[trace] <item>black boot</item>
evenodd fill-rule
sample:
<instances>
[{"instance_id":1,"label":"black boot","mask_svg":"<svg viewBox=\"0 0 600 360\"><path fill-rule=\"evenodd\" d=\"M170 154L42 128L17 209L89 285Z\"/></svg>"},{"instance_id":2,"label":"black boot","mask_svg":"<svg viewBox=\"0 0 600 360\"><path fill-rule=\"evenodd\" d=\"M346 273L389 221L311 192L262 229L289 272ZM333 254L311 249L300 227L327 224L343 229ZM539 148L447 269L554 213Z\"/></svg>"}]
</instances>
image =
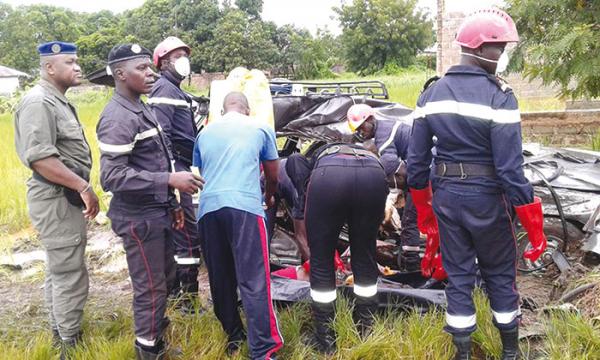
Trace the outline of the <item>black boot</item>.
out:
<instances>
[{"instance_id":1,"label":"black boot","mask_svg":"<svg viewBox=\"0 0 600 360\"><path fill-rule=\"evenodd\" d=\"M418 251L406 251L402 250L398 255L398 264L402 272L411 272L420 271L421 264L421 259Z\"/></svg>"},{"instance_id":2,"label":"black boot","mask_svg":"<svg viewBox=\"0 0 600 360\"><path fill-rule=\"evenodd\" d=\"M455 355L454 360L471 360L471 336L469 335L457 336L459 335L453 335L453 342L456 348L456 352Z\"/></svg>"},{"instance_id":3,"label":"black boot","mask_svg":"<svg viewBox=\"0 0 600 360\"><path fill-rule=\"evenodd\" d=\"M503 350L501 360L514 360L519 359L519 344L518 325L512 329L508 330L500 330L500 334L503 347Z\"/></svg>"},{"instance_id":4,"label":"black boot","mask_svg":"<svg viewBox=\"0 0 600 360\"><path fill-rule=\"evenodd\" d=\"M166 348L163 342L158 342L157 345L151 347L145 346L141 344L136 340L135 342L135 346L136 360L160 360L165 359L166 352Z\"/></svg>"},{"instance_id":5,"label":"black boot","mask_svg":"<svg viewBox=\"0 0 600 360\"><path fill-rule=\"evenodd\" d=\"M336 352L336 335L335 330L333 327L333 322L335 315L335 302L325 303L320 303L312 301L312 310L314 326L314 336L311 340L311 344L318 352L330 355Z\"/></svg>"},{"instance_id":6,"label":"black boot","mask_svg":"<svg viewBox=\"0 0 600 360\"><path fill-rule=\"evenodd\" d=\"M374 321L374 316L377 310L378 306L378 301L377 303L378 296L376 295L369 297L364 297L355 295L355 300L353 314L353 319L359 333L362 338L368 336L371 332Z\"/></svg>"},{"instance_id":7,"label":"black boot","mask_svg":"<svg viewBox=\"0 0 600 360\"><path fill-rule=\"evenodd\" d=\"M238 327L228 338L228 342L226 348L226 352L228 356L232 356L238 352L247 337L245 330L241 327Z\"/></svg>"},{"instance_id":8,"label":"black boot","mask_svg":"<svg viewBox=\"0 0 600 360\"><path fill-rule=\"evenodd\" d=\"M82 334L81 330L77 335L63 339L62 337L58 336L59 345L61 352L60 356L60 360L67 360L71 358L70 355L71 353L77 346L81 341ZM57 333L58 335L58 330Z\"/></svg>"}]
</instances>

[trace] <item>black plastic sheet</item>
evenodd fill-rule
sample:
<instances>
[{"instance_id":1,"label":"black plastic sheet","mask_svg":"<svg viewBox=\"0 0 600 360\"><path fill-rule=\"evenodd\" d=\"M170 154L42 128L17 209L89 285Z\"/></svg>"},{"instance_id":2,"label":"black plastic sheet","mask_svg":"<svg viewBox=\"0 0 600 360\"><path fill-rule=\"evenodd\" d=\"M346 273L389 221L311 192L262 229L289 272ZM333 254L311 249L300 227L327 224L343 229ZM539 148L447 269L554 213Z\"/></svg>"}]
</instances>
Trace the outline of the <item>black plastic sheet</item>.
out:
<instances>
[{"instance_id":1,"label":"black plastic sheet","mask_svg":"<svg viewBox=\"0 0 600 360\"><path fill-rule=\"evenodd\" d=\"M332 142L337 141L347 141L352 136L346 123L346 113L351 106L356 103L365 103L377 109L376 120L387 119L398 120L411 114L412 110L399 104L386 101L347 95L336 96L314 95L307 96L281 96L273 97L275 127L279 136L293 135L305 138Z\"/></svg>"}]
</instances>

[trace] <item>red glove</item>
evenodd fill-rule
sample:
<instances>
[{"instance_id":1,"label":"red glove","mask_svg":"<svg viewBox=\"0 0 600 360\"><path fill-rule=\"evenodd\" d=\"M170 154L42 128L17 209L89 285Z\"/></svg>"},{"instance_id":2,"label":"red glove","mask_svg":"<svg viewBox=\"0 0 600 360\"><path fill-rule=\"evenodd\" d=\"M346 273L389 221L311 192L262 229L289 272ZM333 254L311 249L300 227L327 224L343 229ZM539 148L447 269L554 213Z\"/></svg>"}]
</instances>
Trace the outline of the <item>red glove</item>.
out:
<instances>
[{"instance_id":1,"label":"red glove","mask_svg":"<svg viewBox=\"0 0 600 360\"><path fill-rule=\"evenodd\" d=\"M445 280L448 276L442 264L442 258L441 253L437 253L434 257L433 262L432 260L433 268L434 268L431 277L439 281Z\"/></svg>"},{"instance_id":2,"label":"red glove","mask_svg":"<svg viewBox=\"0 0 600 360\"><path fill-rule=\"evenodd\" d=\"M345 269L344 263L340 256L338 251L336 249L334 256L334 265L335 269L340 271L344 271ZM310 273L310 261L308 260L301 265L307 273Z\"/></svg>"},{"instance_id":3,"label":"red glove","mask_svg":"<svg viewBox=\"0 0 600 360\"><path fill-rule=\"evenodd\" d=\"M526 251L523 256L532 261L537 260L545 250L547 245L547 240L543 231L544 221L541 203L541 199L538 197L534 197L534 202L529 204L519 206L515 206L516 213L523 227L527 230L529 241L534 249Z\"/></svg>"},{"instance_id":4,"label":"red glove","mask_svg":"<svg viewBox=\"0 0 600 360\"><path fill-rule=\"evenodd\" d=\"M435 233L437 234L427 235L426 245L424 255L421 261L421 272L424 277L431 277L435 269L435 263L434 261L437 255L438 257L439 241L439 234Z\"/></svg>"},{"instance_id":5,"label":"red glove","mask_svg":"<svg viewBox=\"0 0 600 360\"><path fill-rule=\"evenodd\" d=\"M439 249L439 234L438 225L431 205L432 195L431 184L429 186L423 189L419 190L412 188L410 190L411 194L417 213L417 224L420 232L427 235L425 253L421 263L421 271L424 277L431 277L435 269L435 265L433 261ZM441 266L441 259L440 261L440 268Z\"/></svg>"},{"instance_id":6,"label":"red glove","mask_svg":"<svg viewBox=\"0 0 600 360\"><path fill-rule=\"evenodd\" d=\"M335 269L339 271L344 271L345 269L344 263L341 258L338 251L336 249L334 256L334 261Z\"/></svg>"},{"instance_id":7,"label":"red glove","mask_svg":"<svg viewBox=\"0 0 600 360\"><path fill-rule=\"evenodd\" d=\"M437 222L431 205L432 197L432 192L431 185L423 189L419 190L411 188L410 191L417 213L417 224L420 232L428 235L433 234L439 234Z\"/></svg>"}]
</instances>

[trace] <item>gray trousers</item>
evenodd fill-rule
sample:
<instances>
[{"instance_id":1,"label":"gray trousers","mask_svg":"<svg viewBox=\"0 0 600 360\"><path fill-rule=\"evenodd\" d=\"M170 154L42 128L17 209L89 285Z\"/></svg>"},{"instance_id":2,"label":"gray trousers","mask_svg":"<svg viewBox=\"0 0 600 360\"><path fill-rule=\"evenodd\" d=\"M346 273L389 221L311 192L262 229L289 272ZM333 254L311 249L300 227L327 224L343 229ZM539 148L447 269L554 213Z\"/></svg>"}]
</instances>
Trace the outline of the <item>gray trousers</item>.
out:
<instances>
[{"instance_id":1,"label":"gray trousers","mask_svg":"<svg viewBox=\"0 0 600 360\"><path fill-rule=\"evenodd\" d=\"M46 265L45 302L49 312L50 322L51 327L57 330L62 338L67 338L76 336L80 330L83 316L83 309L88 297L89 283L88 274L84 258L87 239L86 234L86 221L82 213L82 209L69 204L63 194L62 187L46 184L30 179L28 183L27 197L30 216L32 223L40 235L41 241L46 251Z\"/></svg>"}]
</instances>

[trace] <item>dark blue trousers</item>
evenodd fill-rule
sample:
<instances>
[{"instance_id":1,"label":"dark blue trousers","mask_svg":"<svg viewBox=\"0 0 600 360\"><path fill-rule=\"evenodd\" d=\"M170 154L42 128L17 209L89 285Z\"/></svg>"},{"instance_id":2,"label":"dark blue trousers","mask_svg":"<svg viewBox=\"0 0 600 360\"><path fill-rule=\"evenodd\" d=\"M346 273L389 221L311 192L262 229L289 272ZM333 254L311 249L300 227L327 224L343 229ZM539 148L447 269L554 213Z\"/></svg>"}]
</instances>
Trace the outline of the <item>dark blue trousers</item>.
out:
<instances>
[{"instance_id":1,"label":"dark blue trousers","mask_svg":"<svg viewBox=\"0 0 600 360\"><path fill-rule=\"evenodd\" d=\"M417 225L417 213L409 191L405 191L405 205L402 214L401 222L402 226L400 234L400 239L403 252L404 251L419 251L420 239L420 234Z\"/></svg>"},{"instance_id":2,"label":"dark blue trousers","mask_svg":"<svg viewBox=\"0 0 600 360\"><path fill-rule=\"evenodd\" d=\"M173 291L177 293L181 292L194 294L198 292L198 274L200 263L200 242L196 222L196 217L192 201L192 195L180 192L180 204L184 211L185 217L184 227L180 230L173 230L172 240L174 245L177 266L176 269L176 278ZM175 161L175 169L178 171L190 171L188 166L180 161Z\"/></svg>"},{"instance_id":3,"label":"dark blue trousers","mask_svg":"<svg viewBox=\"0 0 600 360\"><path fill-rule=\"evenodd\" d=\"M447 323L446 330L453 334L467 334L473 332L476 327L475 310L472 295L476 279L477 266L481 273L491 305L495 325L501 329L509 329L516 326L520 313L519 308L519 297L516 286L516 238L514 233L513 218L514 211L503 194L492 194L452 191L436 188L433 200L433 206L439 225L441 250L444 268L448 274L448 284L446 291L448 305L446 319Z\"/></svg>"},{"instance_id":4,"label":"dark blue trousers","mask_svg":"<svg viewBox=\"0 0 600 360\"><path fill-rule=\"evenodd\" d=\"M199 221L198 227L202 242L202 251L208 271L211 292L215 313L229 337L230 341L240 340L243 335L243 327L238 310L236 289L239 288L245 314L247 319L250 354L252 359L267 359L282 347L283 343L278 327L270 292L270 276L266 226L263 217L240 210L226 207L204 215Z\"/></svg>"},{"instance_id":5,"label":"dark blue trousers","mask_svg":"<svg viewBox=\"0 0 600 360\"><path fill-rule=\"evenodd\" d=\"M135 335L140 339L145 340L144 344L151 344L155 341L160 339L168 323L165 315L167 294L175 277L175 265L173 257L171 217L165 209L165 215L156 218L128 220L112 219L111 225L114 232L122 238L127 260L129 272L133 289L133 308L135 327Z\"/></svg>"}]
</instances>

